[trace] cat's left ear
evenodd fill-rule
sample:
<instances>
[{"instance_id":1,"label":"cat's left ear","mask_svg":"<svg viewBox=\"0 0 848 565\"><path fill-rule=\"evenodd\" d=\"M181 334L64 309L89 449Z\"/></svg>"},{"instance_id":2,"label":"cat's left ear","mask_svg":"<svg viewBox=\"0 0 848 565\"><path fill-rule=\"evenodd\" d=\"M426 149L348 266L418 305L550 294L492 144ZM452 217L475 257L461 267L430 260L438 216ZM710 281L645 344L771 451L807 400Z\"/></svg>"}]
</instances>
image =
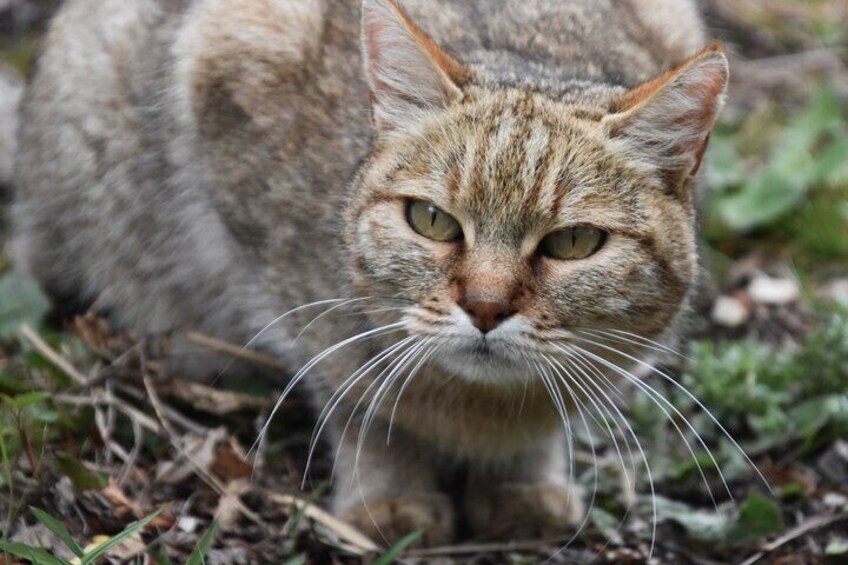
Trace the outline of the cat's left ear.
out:
<instances>
[{"instance_id":1,"label":"cat's left ear","mask_svg":"<svg viewBox=\"0 0 848 565\"><path fill-rule=\"evenodd\" d=\"M464 66L442 50L419 28L408 17L394 0L364 0L362 8L362 47L364 64L371 95L373 118L378 131L385 132L407 126L428 111L442 109L462 98L461 84L468 78L468 71Z\"/></svg>"},{"instance_id":2,"label":"cat's left ear","mask_svg":"<svg viewBox=\"0 0 848 565\"><path fill-rule=\"evenodd\" d=\"M622 142L635 158L658 168L670 189L677 189L698 172L716 118L724 102L729 76L728 62L720 45L714 44L689 59L677 67L637 87L614 101L611 115L604 117L603 124L611 137Z\"/></svg>"}]
</instances>

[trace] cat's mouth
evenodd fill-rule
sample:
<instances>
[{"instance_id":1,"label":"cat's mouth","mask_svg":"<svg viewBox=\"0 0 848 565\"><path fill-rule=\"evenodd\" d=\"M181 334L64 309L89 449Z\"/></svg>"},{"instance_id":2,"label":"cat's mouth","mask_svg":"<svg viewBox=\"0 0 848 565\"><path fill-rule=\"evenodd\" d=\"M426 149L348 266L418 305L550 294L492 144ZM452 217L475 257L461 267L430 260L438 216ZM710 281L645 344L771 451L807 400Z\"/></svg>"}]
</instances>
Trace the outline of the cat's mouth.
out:
<instances>
[{"instance_id":1,"label":"cat's mouth","mask_svg":"<svg viewBox=\"0 0 848 565\"><path fill-rule=\"evenodd\" d=\"M506 349L495 341L481 337L481 338L465 344L459 344L444 351L438 358L438 363L451 372L475 381L501 382L523 377L526 372L521 370L522 364L519 357Z\"/></svg>"}]
</instances>

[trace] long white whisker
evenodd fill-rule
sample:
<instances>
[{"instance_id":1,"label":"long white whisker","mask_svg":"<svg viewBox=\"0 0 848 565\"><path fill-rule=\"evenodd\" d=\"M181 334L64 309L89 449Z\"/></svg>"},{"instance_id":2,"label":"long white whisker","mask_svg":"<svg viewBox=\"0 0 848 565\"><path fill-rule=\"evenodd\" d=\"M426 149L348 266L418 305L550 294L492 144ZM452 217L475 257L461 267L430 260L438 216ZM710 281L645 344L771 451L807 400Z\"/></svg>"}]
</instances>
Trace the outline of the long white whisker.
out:
<instances>
[{"instance_id":1,"label":"long white whisker","mask_svg":"<svg viewBox=\"0 0 848 565\"><path fill-rule=\"evenodd\" d=\"M365 413L357 443L357 450L356 461L358 461L361 445L377 414L383 399L388 393L407 366L413 362L425 345L423 341L414 345L409 351L405 352L392 372L386 377L384 381L375 393L372 401Z\"/></svg>"},{"instance_id":2,"label":"long white whisker","mask_svg":"<svg viewBox=\"0 0 848 565\"><path fill-rule=\"evenodd\" d=\"M393 423L402 395L420 370L437 352L441 348L438 346L430 348L421 358L413 369L412 369L400 388L392 409L389 420L387 434L387 446L390 445ZM430 346L430 340L428 340L426 345Z\"/></svg>"},{"instance_id":3,"label":"long white whisker","mask_svg":"<svg viewBox=\"0 0 848 565\"><path fill-rule=\"evenodd\" d=\"M595 382L583 369L590 370L601 378L614 394L619 393L618 389L606 375L598 368L582 358L582 353L575 351L567 357L580 372L584 374L589 382L594 382L599 391L607 398L610 404L626 427L636 446L643 464L651 493L652 511L652 526L651 545L649 553L649 560L652 556L655 548L658 515L655 486L651 468L646 453L633 428L614 402L604 393L599 383ZM618 527L622 527L632 507L628 504L627 510ZM632 487L635 491L635 481ZM628 453L630 448L628 441ZM635 467L633 471L635 477Z\"/></svg>"},{"instance_id":4,"label":"long white whisker","mask_svg":"<svg viewBox=\"0 0 848 565\"><path fill-rule=\"evenodd\" d=\"M718 428L722 433L740 453L757 474L760 479L767 487L772 494L774 493L766 478L756 465L750 458L744 450L722 424L702 402L685 387L667 374L655 367L635 357L622 352L618 352L614 349L601 344L595 343L595 345L619 354L658 375L679 390L699 407ZM591 343L591 341L584 338L578 338Z\"/></svg>"},{"instance_id":5,"label":"long white whisker","mask_svg":"<svg viewBox=\"0 0 848 565\"><path fill-rule=\"evenodd\" d=\"M592 359L612 370L636 386L650 398L660 409L678 433L696 465L714 505L718 510L718 503L715 498L706 475L694 450L676 420L666 408L667 405L686 425L706 452L716 469L729 496L733 499L732 493L716 460L702 438L686 417L669 401L651 386L644 383L619 366L573 343L569 345Z\"/></svg>"},{"instance_id":6,"label":"long white whisker","mask_svg":"<svg viewBox=\"0 0 848 565\"><path fill-rule=\"evenodd\" d=\"M364 364L343 382L333 393L318 416L311 438L304 477L304 482L308 474L318 441L330 419L333 413L341 403L346 395L351 390L376 367L416 339L413 335L387 348Z\"/></svg>"},{"instance_id":7,"label":"long white whisker","mask_svg":"<svg viewBox=\"0 0 848 565\"><path fill-rule=\"evenodd\" d=\"M660 353L668 353L687 361L691 361L691 359L683 354L674 350L667 346L660 343L638 335L616 330L617 334L612 331L594 328L590 329L579 329L580 333L592 335L594 337L615 343L626 343L637 347L654 351Z\"/></svg>"},{"instance_id":8,"label":"long white whisker","mask_svg":"<svg viewBox=\"0 0 848 565\"><path fill-rule=\"evenodd\" d=\"M350 411L344 427L339 438L339 444L334 461L331 477L335 477L336 463L340 454L344 439L347 435L349 427L360 411L360 407L365 400L369 395L374 387L379 387L386 377L386 375L390 374L402 359L405 354L416 347L416 340L421 338L415 336L410 336L404 347L400 352L396 351L394 353L399 356L389 362L372 381L360 395L358 399ZM372 394L369 403L373 402L373 396Z\"/></svg>"},{"instance_id":9,"label":"long white whisker","mask_svg":"<svg viewBox=\"0 0 848 565\"><path fill-rule=\"evenodd\" d=\"M597 449L585 413L588 409L583 403L554 364L555 360L549 356L545 355L544 358L555 375L566 389L574 404L583 423L590 446L593 462L593 490L588 509L585 516L575 532L570 539L551 556L547 561L551 561L573 542L582 532L588 524L596 501L599 483L599 475L597 461Z\"/></svg>"},{"instance_id":10,"label":"long white whisker","mask_svg":"<svg viewBox=\"0 0 848 565\"><path fill-rule=\"evenodd\" d=\"M316 365L328 356L348 345L381 335L401 330L405 325L403 322L396 323L366 331L344 340L326 349L322 352L314 357L302 368L298 372L292 379L279 397L261 430L257 439L251 447L249 453L253 452L261 442L267 432L271 422L287 397L304 376Z\"/></svg>"},{"instance_id":11,"label":"long white whisker","mask_svg":"<svg viewBox=\"0 0 848 565\"><path fill-rule=\"evenodd\" d=\"M365 301L378 300L373 297L363 297L361 298L356 298L348 300L340 304L334 305L316 316L307 324L299 332L292 342L293 345L301 338L303 334L307 332L310 328L324 317L330 314L336 310L342 308ZM385 300L384 298L379 300Z\"/></svg>"}]
</instances>

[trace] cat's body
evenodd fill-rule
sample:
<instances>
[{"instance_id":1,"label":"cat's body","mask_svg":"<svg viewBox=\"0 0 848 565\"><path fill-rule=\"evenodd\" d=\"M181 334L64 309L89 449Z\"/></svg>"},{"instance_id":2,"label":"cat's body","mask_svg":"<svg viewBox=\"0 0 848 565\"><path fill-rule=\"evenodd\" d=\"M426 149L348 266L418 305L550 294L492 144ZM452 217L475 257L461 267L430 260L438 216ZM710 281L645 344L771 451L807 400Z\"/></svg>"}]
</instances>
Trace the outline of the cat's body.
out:
<instances>
[{"instance_id":1,"label":"cat's body","mask_svg":"<svg viewBox=\"0 0 848 565\"><path fill-rule=\"evenodd\" d=\"M627 113L648 108L675 79L688 88L686 69L630 91L704 45L701 23L689 0L404 1L409 17L462 64L438 51L390 2L368 1L363 35L368 62L363 72L360 2L333 0L70 0L53 23L24 107L18 159L14 257L53 292L93 300L129 328L152 333L194 329L243 344L285 312L315 301L352 297L373 299L298 310L264 331L256 343L298 366L343 339L398 320L401 312L375 312L366 320L355 312L421 304L400 332L345 346L306 375L321 408L356 370L424 322L414 316L444 315L469 337L475 326L458 318L465 309L483 334L480 318L507 295L517 311L534 310L550 331L582 322L656 338L666 333L685 306L695 268L690 174L698 167L703 139L715 115L726 78L723 56L698 79L706 85L697 133L675 132L674 142L651 140L661 155L613 159L617 134L648 142ZM354 458L359 418L342 443L336 508L364 528L374 519L389 538L423 526L431 544L451 538L454 510L435 485L438 462L470 461L468 511L473 529L485 532L498 523L524 535L548 533L580 520L580 504L569 490L559 417L544 385L533 380L534 367L486 350L479 358L464 344L449 352L397 349L421 374L408 382L396 411L392 411L402 379L387 393L357 462ZM524 265L525 235L570 223L600 225L611 239L578 282L562 265ZM423 243L402 223L404 205L380 186L386 179L409 198L453 203L464 232L459 256L445 243ZM379 370L352 387L327 429L337 441L351 407ZM312 324L293 347L290 343L315 316L335 305L340 306ZM386 421L394 414L392 445L386 448ZM654 194L644 187L668 180L667 188ZM713 65L713 51L691 65ZM678 171L676 158L686 150L687 165ZM612 188L632 175L632 186Z\"/></svg>"}]
</instances>

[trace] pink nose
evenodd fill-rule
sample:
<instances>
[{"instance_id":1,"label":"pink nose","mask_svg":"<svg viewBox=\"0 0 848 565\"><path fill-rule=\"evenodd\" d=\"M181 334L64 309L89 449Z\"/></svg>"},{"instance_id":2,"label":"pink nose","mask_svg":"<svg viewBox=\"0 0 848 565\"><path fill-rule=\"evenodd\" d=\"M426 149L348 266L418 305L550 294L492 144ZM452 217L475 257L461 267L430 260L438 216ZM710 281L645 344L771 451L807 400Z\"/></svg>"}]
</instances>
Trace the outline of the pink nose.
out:
<instances>
[{"instance_id":1,"label":"pink nose","mask_svg":"<svg viewBox=\"0 0 848 565\"><path fill-rule=\"evenodd\" d=\"M470 300L461 305L470 317L475 326L484 334L493 330L499 325L517 312L517 311L512 305L505 301L479 300Z\"/></svg>"}]
</instances>

